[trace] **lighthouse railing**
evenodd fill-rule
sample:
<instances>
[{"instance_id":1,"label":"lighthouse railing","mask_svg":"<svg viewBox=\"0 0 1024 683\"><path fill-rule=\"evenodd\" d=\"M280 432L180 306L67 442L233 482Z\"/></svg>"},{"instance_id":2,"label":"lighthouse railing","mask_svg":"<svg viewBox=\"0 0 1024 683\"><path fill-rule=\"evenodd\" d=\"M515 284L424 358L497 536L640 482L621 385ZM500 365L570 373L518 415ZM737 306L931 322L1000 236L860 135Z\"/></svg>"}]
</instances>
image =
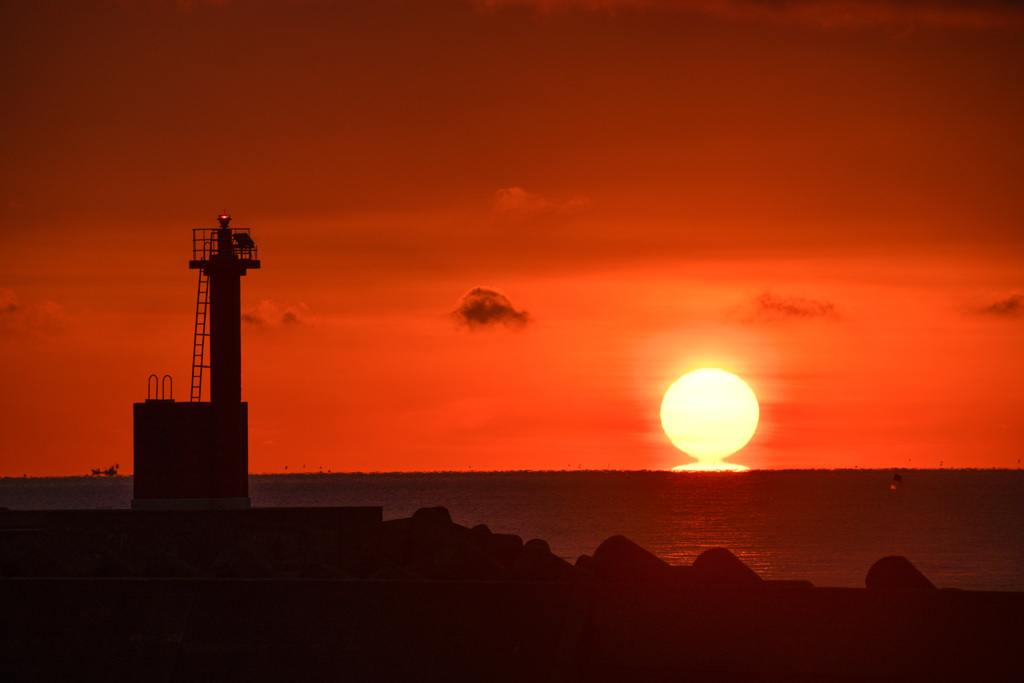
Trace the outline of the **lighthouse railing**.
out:
<instances>
[{"instance_id":1,"label":"lighthouse railing","mask_svg":"<svg viewBox=\"0 0 1024 683\"><path fill-rule=\"evenodd\" d=\"M213 256L217 254L217 228L195 228L193 232L193 238L192 261L196 262L207 261ZM258 250L252 241L248 228L231 228L233 238L238 235L245 235L247 239L243 239L241 244L237 239L233 239L233 254L239 259L249 261L259 261Z\"/></svg>"}]
</instances>

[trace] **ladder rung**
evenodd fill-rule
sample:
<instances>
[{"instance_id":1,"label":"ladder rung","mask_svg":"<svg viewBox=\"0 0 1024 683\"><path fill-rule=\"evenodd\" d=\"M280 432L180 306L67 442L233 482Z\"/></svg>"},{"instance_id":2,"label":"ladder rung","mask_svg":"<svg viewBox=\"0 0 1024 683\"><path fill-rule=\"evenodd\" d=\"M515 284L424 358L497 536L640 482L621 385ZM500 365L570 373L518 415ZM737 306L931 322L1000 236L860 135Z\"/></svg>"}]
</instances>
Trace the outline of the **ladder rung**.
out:
<instances>
[{"instance_id":1,"label":"ladder rung","mask_svg":"<svg viewBox=\"0 0 1024 683\"><path fill-rule=\"evenodd\" d=\"M209 365L203 363L205 348L205 339L210 336L206 329L206 321L208 305L209 280L204 271L200 269L197 294L196 317L194 332L193 362L192 375L191 400L195 402L201 399L202 374L204 369L209 369Z\"/></svg>"}]
</instances>

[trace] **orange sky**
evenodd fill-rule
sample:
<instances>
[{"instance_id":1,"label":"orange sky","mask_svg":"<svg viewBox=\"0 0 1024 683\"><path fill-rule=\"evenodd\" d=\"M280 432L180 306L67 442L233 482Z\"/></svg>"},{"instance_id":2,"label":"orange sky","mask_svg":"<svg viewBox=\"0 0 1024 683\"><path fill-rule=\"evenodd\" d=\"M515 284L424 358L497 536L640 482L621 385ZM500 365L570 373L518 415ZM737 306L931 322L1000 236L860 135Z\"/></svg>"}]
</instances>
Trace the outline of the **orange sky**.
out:
<instances>
[{"instance_id":1,"label":"orange sky","mask_svg":"<svg viewBox=\"0 0 1024 683\"><path fill-rule=\"evenodd\" d=\"M762 425L734 462L764 467L1016 467L1024 446L1024 15L1013 3L845 1L827 2L516 1L146 0L6 0L0 9L0 476L79 474L114 463L131 472L131 403L145 399L147 375L171 373L178 400L188 400L196 272L188 270L192 227L213 227L224 209L258 242L264 268L243 279L243 395L250 405L250 469L255 472L470 469L659 468L690 462L661 432L660 395L683 373L708 365L746 378L762 402ZM465 293L480 286L507 296L506 316L473 325L454 316Z\"/></svg>"}]
</instances>

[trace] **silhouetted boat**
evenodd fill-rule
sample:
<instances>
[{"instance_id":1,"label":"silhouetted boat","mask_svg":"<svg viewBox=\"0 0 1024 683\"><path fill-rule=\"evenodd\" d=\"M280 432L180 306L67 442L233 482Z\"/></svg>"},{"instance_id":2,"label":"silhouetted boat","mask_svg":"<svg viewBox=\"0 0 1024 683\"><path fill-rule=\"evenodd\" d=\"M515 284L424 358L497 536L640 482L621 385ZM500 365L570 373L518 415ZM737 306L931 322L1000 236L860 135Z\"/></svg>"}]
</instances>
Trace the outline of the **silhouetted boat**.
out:
<instances>
[{"instance_id":1,"label":"silhouetted boat","mask_svg":"<svg viewBox=\"0 0 1024 683\"><path fill-rule=\"evenodd\" d=\"M91 470L91 476L105 476L109 477L118 476L119 464L114 465L105 469L101 468L95 468Z\"/></svg>"}]
</instances>

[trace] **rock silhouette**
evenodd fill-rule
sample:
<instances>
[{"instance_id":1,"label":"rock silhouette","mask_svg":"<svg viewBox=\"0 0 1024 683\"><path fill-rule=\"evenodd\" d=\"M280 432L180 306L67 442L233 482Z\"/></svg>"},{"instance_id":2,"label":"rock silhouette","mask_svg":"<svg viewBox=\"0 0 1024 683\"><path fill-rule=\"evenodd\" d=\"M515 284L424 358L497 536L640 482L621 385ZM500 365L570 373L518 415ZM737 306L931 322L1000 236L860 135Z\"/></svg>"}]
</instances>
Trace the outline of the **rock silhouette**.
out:
<instances>
[{"instance_id":1,"label":"rock silhouette","mask_svg":"<svg viewBox=\"0 0 1024 683\"><path fill-rule=\"evenodd\" d=\"M901 556L888 556L880 559L873 564L866 575L865 582L867 588L875 590L935 590L935 586L906 558Z\"/></svg>"},{"instance_id":2,"label":"rock silhouette","mask_svg":"<svg viewBox=\"0 0 1024 683\"><path fill-rule=\"evenodd\" d=\"M864 588L818 588L803 580L764 580L727 548L705 549L690 565L672 566L624 535L612 536L572 563L552 552L547 542L456 524L445 508L421 508L410 517L383 521L380 508L256 509L200 513L120 511L10 511L0 515L0 650L6 680L352 680L595 681L658 680L733 681L1024 680L1024 594L938 590L904 557L885 557L870 567Z\"/></svg>"},{"instance_id":3,"label":"rock silhouette","mask_svg":"<svg viewBox=\"0 0 1024 683\"><path fill-rule=\"evenodd\" d=\"M581 555L572 562L553 553L545 540L535 538L525 543L519 535L494 532L484 523L471 528L455 523L445 507L425 507L408 517L374 522L372 533L349 534L314 521L323 514L314 509L295 509L292 513L265 509L223 514L233 523L197 534L193 528L205 516L118 511L90 511L102 514L57 515L77 522L44 528L45 511L10 511L2 517L10 527L20 519L33 530L0 535L0 577L264 578L346 578L350 579L553 582L645 583L673 585L758 585L767 583L727 548L707 548L689 565L671 565L623 535L613 535L597 546L592 555ZM867 572L866 586L873 589L936 589L905 557L893 556L880 559ZM293 516L295 522L283 525L250 523L247 512L255 516ZM810 585L804 581L769 581L770 585Z\"/></svg>"},{"instance_id":4,"label":"rock silhouette","mask_svg":"<svg viewBox=\"0 0 1024 683\"><path fill-rule=\"evenodd\" d=\"M615 535L602 542L594 552L592 565L598 577L610 581L643 582L663 582L673 579L673 573L670 565L622 535Z\"/></svg>"},{"instance_id":5,"label":"rock silhouette","mask_svg":"<svg viewBox=\"0 0 1024 683\"><path fill-rule=\"evenodd\" d=\"M493 558L506 568L510 568L524 547L524 542L520 536L512 534L493 533L486 525L481 524L473 527L468 535L469 541L480 550Z\"/></svg>"},{"instance_id":6,"label":"rock silhouette","mask_svg":"<svg viewBox=\"0 0 1024 683\"><path fill-rule=\"evenodd\" d=\"M762 579L730 551L724 548L711 548L702 553L693 561L693 573L696 579L704 583L739 585L761 584Z\"/></svg>"},{"instance_id":7,"label":"rock silhouette","mask_svg":"<svg viewBox=\"0 0 1024 683\"><path fill-rule=\"evenodd\" d=\"M579 579L579 575L574 566L565 560L551 553L548 543L540 539L532 539L524 544L523 548L510 568L510 575L513 580L531 582L543 581L552 582L571 582Z\"/></svg>"}]
</instances>

